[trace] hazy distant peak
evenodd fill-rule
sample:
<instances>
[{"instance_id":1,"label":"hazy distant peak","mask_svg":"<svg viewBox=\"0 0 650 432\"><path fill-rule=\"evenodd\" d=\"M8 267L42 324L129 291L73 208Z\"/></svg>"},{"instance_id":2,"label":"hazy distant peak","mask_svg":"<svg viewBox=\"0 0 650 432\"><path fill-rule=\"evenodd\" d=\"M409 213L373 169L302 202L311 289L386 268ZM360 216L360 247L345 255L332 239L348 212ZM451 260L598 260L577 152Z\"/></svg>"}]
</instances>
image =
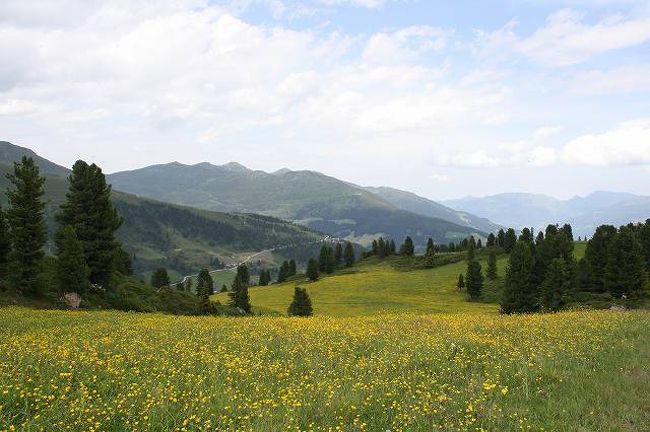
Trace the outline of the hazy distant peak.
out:
<instances>
[{"instance_id":1,"label":"hazy distant peak","mask_svg":"<svg viewBox=\"0 0 650 432\"><path fill-rule=\"evenodd\" d=\"M293 172L293 171L285 167L273 172L272 174L275 175L282 175L287 174Z\"/></svg>"},{"instance_id":2,"label":"hazy distant peak","mask_svg":"<svg viewBox=\"0 0 650 432\"><path fill-rule=\"evenodd\" d=\"M220 166L223 168L232 171L250 171L248 168L241 164L237 162L230 162Z\"/></svg>"}]
</instances>

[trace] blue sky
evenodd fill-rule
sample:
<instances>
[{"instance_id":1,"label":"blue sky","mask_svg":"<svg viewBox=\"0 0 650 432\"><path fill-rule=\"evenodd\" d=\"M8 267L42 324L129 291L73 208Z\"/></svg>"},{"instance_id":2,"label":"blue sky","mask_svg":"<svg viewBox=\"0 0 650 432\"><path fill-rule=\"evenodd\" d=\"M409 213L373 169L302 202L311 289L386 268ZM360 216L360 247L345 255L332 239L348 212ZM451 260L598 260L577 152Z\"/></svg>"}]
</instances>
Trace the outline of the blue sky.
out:
<instances>
[{"instance_id":1,"label":"blue sky","mask_svg":"<svg viewBox=\"0 0 650 432\"><path fill-rule=\"evenodd\" d=\"M517 191L543 193L564 198L603 189L649 194L650 166L650 1L601 0L511 1L325 0L167 0L131 2L126 0L79 0L41 1L5 0L0 5L0 138L29 147L60 164L71 165L77 157L95 161L110 172L177 160L185 163L238 161L250 167L270 171L284 167L315 170L364 185L386 185L410 190L434 199Z\"/></svg>"}]
</instances>

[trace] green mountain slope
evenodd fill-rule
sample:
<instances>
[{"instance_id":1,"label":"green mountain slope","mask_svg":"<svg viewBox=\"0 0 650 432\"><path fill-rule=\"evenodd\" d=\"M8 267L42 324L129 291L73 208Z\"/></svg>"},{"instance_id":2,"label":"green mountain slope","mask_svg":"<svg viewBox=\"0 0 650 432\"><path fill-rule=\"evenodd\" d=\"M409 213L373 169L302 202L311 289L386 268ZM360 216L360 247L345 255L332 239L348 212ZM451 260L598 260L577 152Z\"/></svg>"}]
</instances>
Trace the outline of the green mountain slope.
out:
<instances>
[{"instance_id":1,"label":"green mountain slope","mask_svg":"<svg viewBox=\"0 0 650 432\"><path fill-rule=\"evenodd\" d=\"M387 187L366 187L365 189L374 193L393 205L400 209L425 216L437 218L449 221L459 225L473 228L485 232L494 232L503 227L485 218L479 217L467 212L455 210L451 208L417 195L413 193Z\"/></svg>"},{"instance_id":2,"label":"green mountain slope","mask_svg":"<svg viewBox=\"0 0 650 432\"><path fill-rule=\"evenodd\" d=\"M413 237L417 245L424 245L429 236L441 243L464 238L471 234L485 233L475 227L459 225L437 217L428 217L399 208L376 194L359 187L316 172L283 170L273 173L250 170L236 163L217 166L205 163L190 166L176 163L153 166L137 170L112 174L108 178L119 190L168 202L211 210L259 213L295 221L317 230L341 237L351 238L361 243L368 243L373 236L384 235L400 241L407 235Z\"/></svg>"},{"instance_id":3,"label":"green mountain slope","mask_svg":"<svg viewBox=\"0 0 650 432\"><path fill-rule=\"evenodd\" d=\"M189 208L137 197L114 190L113 203L126 221L117 233L118 238L135 257L136 273L144 274L159 266L169 267L175 277L197 272L202 267L214 268L223 265L234 264L259 251L287 245L307 246L321 239L322 235L303 226L268 216L249 214L229 214ZM24 155L32 156L43 171L46 178L46 212L49 232L53 233L56 226L54 217L64 199L67 188L67 177L69 170L39 157L30 150L0 141L0 191L4 192L9 184L5 174L13 171L13 162L18 160ZM260 258L270 265L282 257L292 256L293 250L289 248L275 254L269 253ZM7 202L5 193L0 193L0 203L5 206ZM51 243L47 246L52 251Z\"/></svg>"}]
</instances>

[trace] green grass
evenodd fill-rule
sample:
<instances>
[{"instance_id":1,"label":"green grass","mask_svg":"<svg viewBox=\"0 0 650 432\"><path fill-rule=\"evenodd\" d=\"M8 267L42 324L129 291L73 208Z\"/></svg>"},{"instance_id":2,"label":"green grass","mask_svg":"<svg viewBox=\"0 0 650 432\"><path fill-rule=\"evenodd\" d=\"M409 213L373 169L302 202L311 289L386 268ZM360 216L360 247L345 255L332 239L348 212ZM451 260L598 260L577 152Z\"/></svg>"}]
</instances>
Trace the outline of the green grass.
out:
<instances>
[{"instance_id":1,"label":"green grass","mask_svg":"<svg viewBox=\"0 0 650 432\"><path fill-rule=\"evenodd\" d=\"M249 291L254 310L259 313L285 314L293 296L295 285L306 287L314 305L315 314L333 316L358 316L397 312L452 313L481 312L494 313L498 312L498 305L479 302L468 302L465 293L458 290L456 286L459 273L465 273L466 266L465 261L430 269L407 271L398 271L393 267L400 258L391 258L384 261L372 259L362 263L356 267L333 276L325 277L314 283L307 282L303 279L287 283L265 287L253 287ZM227 302L226 294L218 294L212 297L222 303ZM506 260L504 256L499 262L501 277L505 270ZM487 262L481 261L482 266L487 269Z\"/></svg>"},{"instance_id":2,"label":"green grass","mask_svg":"<svg viewBox=\"0 0 650 432\"><path fill-rule=\"evenodd\" d=\"M550 315L508 316L473 311L461 314L397 314L347 318L316 317L309 319L273 317L226 318L192 317L114 312L42 311L14 307L0 310L0 430L141 431L395 431L545 430L550 431L643 431L649 423L650 374L647 361L650 356L650 315L646 312L570 312Z\"/></svg>"}]
</instances>

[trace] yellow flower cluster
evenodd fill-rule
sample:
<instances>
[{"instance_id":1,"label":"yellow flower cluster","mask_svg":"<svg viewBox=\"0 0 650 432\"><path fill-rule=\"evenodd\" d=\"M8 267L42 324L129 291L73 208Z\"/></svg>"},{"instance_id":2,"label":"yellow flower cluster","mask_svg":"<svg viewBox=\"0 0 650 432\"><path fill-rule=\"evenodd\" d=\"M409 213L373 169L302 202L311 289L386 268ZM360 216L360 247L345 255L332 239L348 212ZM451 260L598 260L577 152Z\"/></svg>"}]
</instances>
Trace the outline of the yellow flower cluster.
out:
<instances>
[{"instance_id":1,"label":"yellow flower cluster","mask_svg":"<svg viewBox=\"0 0 650 432\"><path fill-rule=\"evenodd\" d=\"M316 317L309 319L269 317L234 318L182 317L111 312L61 312L12 308L0 310L0 430L139 431L170 430L183 431L344 431L539 430L557 416L545 402L552 395L570 398L572 372L579 370L583 374L607 367L598 361L635 328L650 328L650 318L644 313L573 312L564 314L511 317L491 315L383 315L379 317L345 318ZM584 405L585 418L602 407Z\"/></svg>"}]
</instances>

